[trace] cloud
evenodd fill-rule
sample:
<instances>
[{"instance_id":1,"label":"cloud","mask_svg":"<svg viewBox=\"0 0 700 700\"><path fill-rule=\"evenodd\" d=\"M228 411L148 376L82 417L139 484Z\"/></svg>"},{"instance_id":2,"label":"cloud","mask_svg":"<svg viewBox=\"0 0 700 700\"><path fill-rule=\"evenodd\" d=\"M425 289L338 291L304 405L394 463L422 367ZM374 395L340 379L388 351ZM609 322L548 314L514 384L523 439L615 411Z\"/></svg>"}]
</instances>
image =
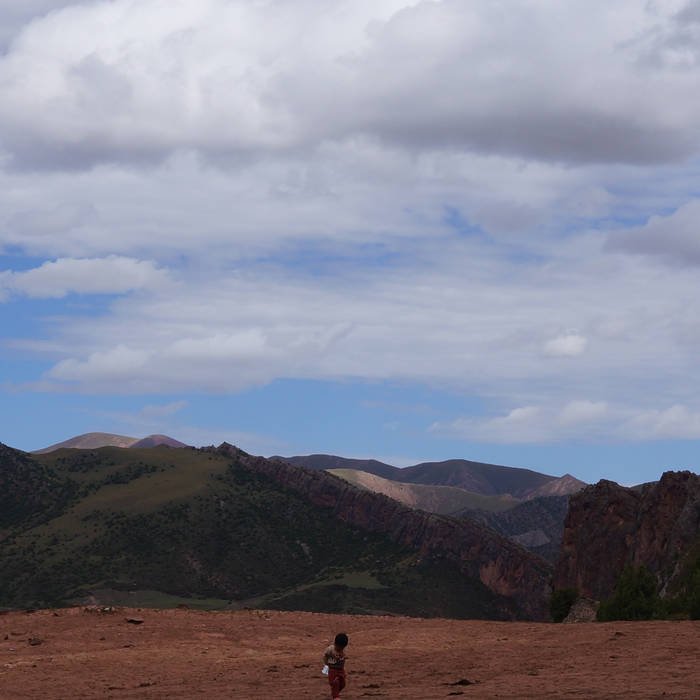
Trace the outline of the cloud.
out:
<instances>
[{"instance_id":1,"label":"cloud","mask_svg":"<svg viewBox=\"0 0 700 700\"><path fill-rule=\"evenodd\" d=\"M91 353L84 361L73 359L67 359L60 362L51 369L49 376L53 379L71 382L80 380L84 382L94 382L99 385L100 381L107 381L119 384L126 381L133 381L147 366L153 355L146 350L135 349L122 344L111 349Z\"/></svg>"},{"instance_id":2,"label":"cloud","mask_svg":"<svg viewBox=\"0 0 700 700\"><path fill-rule=\"evenodd\" d=\"M569 402L561 411L557 418L557 423L564 426L579 425L583 423L591 423L608 417L610 412L609 405L603 401L578 400Z\"/></svg>"},{"instance_id":3,"label":"cloud","mask_svg":"<svg viewBox=\"0 0 700 700\"><path fill-rule=\"evenodd\" d=\"M652 216L644 226L615 232L610 234L607 245L609 250L645 255L656 257L674 265L693 266L700 265L700 199L692 199L681 206L668 216Z\"/></svg>"},{"instance_id":4,"label":"cloud","mask_svg":"<svg viewBox=\"0 0 700 700\"><path fill-rule=\"evenodd\" d=\"M0 9L0 56L6 50L11 40L18 34L20 30L33 20L43 17L51 11L75 4L76 0L4 0Z\"/></svg>"},{"instance_id":5,"label":"cloud","mask_svg":"<svg viewBox=\"0 0 700 700\"><path fill-rule=\"evenodd\" d=\"M18 167L83 168L110 161L141 163L161 159L179 149L195 149L213 160L243 160L302 149L310 152L321 144L367 134L412 150L448 149L571 163L656 163L682 159L699 147L695 127L700 111L699 101L692 98L696 75L659 68L653 72L639 72L638 56L654 50L653 37L676 29L679 21L671 2L666 10L629 0L613 7L601 0L568 3L513 1L507 9L497 4L458 1L338 0L332 8L320 0L299 3L210 0L201 3L116 0L84 3L53 12L24 27L0 63L0 117L5 147Z\"/></svg>"},{"instance_id":6,"label":"cloud","mask_svg":"<svg viewBox=\"0 0 700 700\"><path fill-rule=\"evenodd\" d=\"M634 415L630 416L623 427L623 433L631 439L640 440L671 439L682 439L695 440L700 439L700 411L691 409L686 406L677 404L664 409L652 409L640 412Z\"/></svg>"},{"instance_id":7,"label":"cloud","mask_svg":"<svg viewBox=\"0 0 700 700\"><path fill-rule=\"evenodd\" d=\"M519 395L526 406L540 402L540 393L581 395L591 383L607 385L605 399L620 391L633 396L652 390L650 379L679 388L675 376L682 367L692 377L693 352L700 343L682 293L695 280L691 270L682 271L671 280L653 266L642 270L625 259L585 259L572 268L566 246L545 265L491 257L490 247L469 239L446 242L440 251L425 245L416 260L380 267L345 261L327 262L319 275L279 265L240 265L228 270L207 269L207 279L181 272L175 282L113 300L105 311L89 318L67 317L52 325L47 340L12 343L16 351L42 351L57 359L47 378L83 391L115 391L119 393L198 391L226 392L263 384L282 377L298 378L418 381L488 396ZM553 355L576 358L575 367L543 356L543 341ZM695 382L686 380L679 390L692 393ZM562 333L557 329L571 327L573 319L581 331ZM660 358L650 376L649 356Z\"/></svg>"},{"instance_id":8,"label":"cloud","mask_svg":"<svg viewBox=\"0 0 700 700\"><path fill-rule=\"evenodd\" d=\"M165 272L157 268L153 262L137 260L113 255L102 259L80 259L62 258L52 262L46 262L39 267L22 272L4 271L0 276L0 292L4 291L33 298L61 298L71 293L86 294L121 294L138 289L152 287L165 281Z\"/></svg>"},{"instance_id":9,"label":"cloud","mask_svg":"<svg viewBox=\"0 0 700 700\"><path fill-rule=\"evenodd\" d=\"M545 355L556 357L575 357L579 356L585 352L587 344L587 339L576 333L570 333L548 340L544 345L543 351Z\"/></svg>"},{"instance_id":10,"label":"cloud","mask_svg":"<svg viewBox=\"0 0 700 700\"><path fill-rule=\"evenodd\" d=\"M40 337L6 340L2 347L17 358L39 357L49 369L29 385L39 390L124 394L238 391L282 378L420 384L478 398L491 410L503 409L485 421L462 423L452 434L484 434L495 440L603 439L612 423L617 435L673 432L669 406L689 411L675 422L692 426L699 379L700 317L694 306L696 251L698 116L694 5L680 2L514 0L510 3L386 0L224 1L90 1L0 6L0 26L15 27L0 57L0 249L18 268L0 274L0 294L20 317L27 299L60 298L73 294L110 294L97 312L81 318L65 302L61 315L40 326ZM673 276L654 260L676 263ZM644 409L653 395L659 413Z\"/></svg>"},{"instance_id":11,"label":"cloud","mask_svg":"<svg viewBox=\"0 0 700 700\"><path fill-rule=\"evenodd\" d=\"M429 428L434 435L477 442L505 444L546 444L575 441L588 442L623 442L628 441L643 442L659 440L700 440L700 410L681 405L674 405L664 409L630 408L601 401L575 400L562 405L527 406L513 409L503 416L488 417L474 416L462 417L446 423L435 423Z\"/></svg>"}]
</instances>

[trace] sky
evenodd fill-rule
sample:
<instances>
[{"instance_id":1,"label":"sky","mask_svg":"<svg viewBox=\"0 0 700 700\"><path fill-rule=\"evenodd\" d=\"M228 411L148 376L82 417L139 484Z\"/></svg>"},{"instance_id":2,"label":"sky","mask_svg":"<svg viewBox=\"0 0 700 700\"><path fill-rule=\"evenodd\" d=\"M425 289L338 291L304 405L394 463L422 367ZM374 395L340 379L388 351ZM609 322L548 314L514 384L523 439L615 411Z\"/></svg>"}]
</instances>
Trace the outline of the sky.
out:
<instances>
[{"instance_id":1,"label":"sky","mask_svg":"<svg viewBox=\"0 0 700 700\"><path fill-rule=\"evenodd\" d=\"M327 453L380 459L399 466L456 457L631 484L656 479L665 469L699 469L700 429L700 0L90 0L2 0L0 15L0 441L23 450L36 449L84 432L105 431L140 437L158 431L198 446L229 441L256 455Z\"/></svg>"}]
</instances>

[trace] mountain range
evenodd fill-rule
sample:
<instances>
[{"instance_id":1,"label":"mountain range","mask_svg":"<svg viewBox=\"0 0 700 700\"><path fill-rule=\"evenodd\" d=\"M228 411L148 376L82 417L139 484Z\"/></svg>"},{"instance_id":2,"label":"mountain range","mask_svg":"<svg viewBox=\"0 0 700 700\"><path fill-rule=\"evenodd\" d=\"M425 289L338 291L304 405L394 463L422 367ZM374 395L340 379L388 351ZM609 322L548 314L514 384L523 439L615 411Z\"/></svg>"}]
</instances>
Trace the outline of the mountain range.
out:
<instances>
[{"instance_id":1,"label":"mountain range","mask_svg":"<svg viewBox=\"0 0 700 700\"><path fill-rule=\"evenodd\" d=\"M456 459L439 462L426 462L402 469L374 460L349 459L330 455L314 455L279 458L291 464L329 471L359 487L389 496L409 506L435 513L475 519L541 556L554 564L557 557L570 495L579 491L587 485L569 474L557 477L530 470Z\"/></svg>"},{"instance_id":2,"label":"mountain range","mask_svg":"<svg viewBox=\"0 0 700 700\"><path fill-rule=\"evenodd\" d=\"M317 470L358 470L396 482L440 486L450 486L486 496L509 495L521 501L542 496L571 494L584 487L585 483L568 474L557 477L526 469L495 465L461 459L455 459L438 462L427 462L401 468L373 460L361 460L321 454L304 456L275 457L291 464Z\"/></svg>"},{"instance_id":3,"label":"mountain range","mask_svg":"<svg viewBox=\"0 0 700 700\"><path fill-rule=\"evenodd\" d=\"M260 607L295 610L428 616L546 620L551 589L575 589L598 600L611 595L624 565L646 565L656 578L660 596L675 596L677 611L685 610L700 593L700 477L689 472L667 472L659 482L628 489L606 481L587 487L573 477L554 477L536 472L461 460L420 464L403 470L380 462L319 455L283 459L254 457L230 445L195 449L165 436L151 436L145 441L102 433L82 436L31 455L0 444L0 605L11 608L86 603L170 606L181 603L204 608ZM118 441L118 446L97 447L99 440Z\"/></svg>"},{"instance_id":4,"label":"mountain range","mask_svg":"<svg viewBox=\"0 0 700 700\"><path fill-rule=\"evenodd\" d=\"M136 591L130 601L209 600L211 605L225 607L258 606L326 611L384 612L431 616L544 619L551 565L495 532L471 520L447 518L408 507L386 496L357 488L334 475L249 455L226 444L218 448L190 449L107 447L87 450L63 449L34 456L3 446L0 452L0 508L0 605L13 607L63 604L88 600L112 600L121 592Z\"/></svg>"}]
</instances>

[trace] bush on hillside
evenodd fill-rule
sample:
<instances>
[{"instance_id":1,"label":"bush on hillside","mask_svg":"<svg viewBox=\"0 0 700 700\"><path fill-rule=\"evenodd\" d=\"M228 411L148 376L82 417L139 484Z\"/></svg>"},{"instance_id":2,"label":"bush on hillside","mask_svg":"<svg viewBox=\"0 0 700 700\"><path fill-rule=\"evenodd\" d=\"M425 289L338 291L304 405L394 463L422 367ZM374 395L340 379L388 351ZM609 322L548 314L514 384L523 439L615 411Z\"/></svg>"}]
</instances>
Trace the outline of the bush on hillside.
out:
<instances>
[{"instance_id":1,"label":"bush on hillside","mask_svg":"<svg viewBox=\"0 0 700 700\"><path fill-rule=\"evenodd\" d=\"M657 616L661 610L661 601L657 592L657 582L655 577L645 566L635 567L628 565L623 571L616 586L615 593L611 598L601 603L598 613L598 619L602 621L623 620L647 620Z\"/></svg>"},{"instance_id":2,"label":"bush on hillside","mask_svg":"<svg viewBox=\"0 0 700 700\"><path fill-rule=\"evenodd\" d=\"M700 620L700 555L695 563L695 569L691 575L686 594L688 613L691 620Z\"/></svg>"},{"instance_id":3,"label":"bush on hillside","mask_svg":"<svg viewBox=\"0 0 700 700\"><path fill-rule=\"evenodd\" d=\"M563 621L567 616L572 606L579 597L579 591L575 588L554 589L550 601L550 613L554 622L559 623Z\"/></svg>"}]
</instances>

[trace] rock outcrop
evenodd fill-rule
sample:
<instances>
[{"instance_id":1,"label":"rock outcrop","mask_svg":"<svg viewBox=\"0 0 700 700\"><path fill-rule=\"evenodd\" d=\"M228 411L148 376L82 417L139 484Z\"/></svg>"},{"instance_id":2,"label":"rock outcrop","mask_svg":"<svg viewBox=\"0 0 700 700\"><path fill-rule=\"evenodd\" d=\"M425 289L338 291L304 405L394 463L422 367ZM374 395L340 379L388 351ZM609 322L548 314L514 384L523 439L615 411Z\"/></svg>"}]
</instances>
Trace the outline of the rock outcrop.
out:
<instances>
[{"instance_id":1,"label":"rock outcrop","mask_svg":"<svg viewBox=\"0 0 700 700\"><path fill-rule=\"evenodd\" d=\"M588 598L579 598L572 606L567 616L563 621L564 624L585 623L595 622L597 618L597 613L600 606L599 601L595 601Z\"/></svg>"},{"instance_id":2,"label":"rock outcrop","mask_svg":"<svg viewBox=\"0 0 700 700\"><path fill-rule=\"evenodd\" d=\"M700 539L700 476L687 471L664 473L660 481L635 490L604 480L571 497L565 524L562 544L553 582L555 588L576 587L581 595L599 600L609 597L614 591L617 580L626 565L645 566L657 577L661 594L672 591L685 563L685 555Z\"/></svg>"},{"instance_id":3,"label":"rock outcrop","mask_svg":"<svg viewBox=\"0 0 700 700\"><path fill-rule=\"evenodd\" d=\"M302 494L313 503L331 508L338 519L367 531L381 533L394 542L420 552L422 556L442 558L456 565L462 574L479 580L493 592L515 601L522 617L537 620L548 619L547 605L551 568L546 561L526 551L513 542L469 519L458 520L411 509L385 496L356 488L345 481L327 473L294 466L280 460L254 457L224 442L216 451L233 459L246 468L266 475L284 486Z\"/></svg>"}]
</instances>

